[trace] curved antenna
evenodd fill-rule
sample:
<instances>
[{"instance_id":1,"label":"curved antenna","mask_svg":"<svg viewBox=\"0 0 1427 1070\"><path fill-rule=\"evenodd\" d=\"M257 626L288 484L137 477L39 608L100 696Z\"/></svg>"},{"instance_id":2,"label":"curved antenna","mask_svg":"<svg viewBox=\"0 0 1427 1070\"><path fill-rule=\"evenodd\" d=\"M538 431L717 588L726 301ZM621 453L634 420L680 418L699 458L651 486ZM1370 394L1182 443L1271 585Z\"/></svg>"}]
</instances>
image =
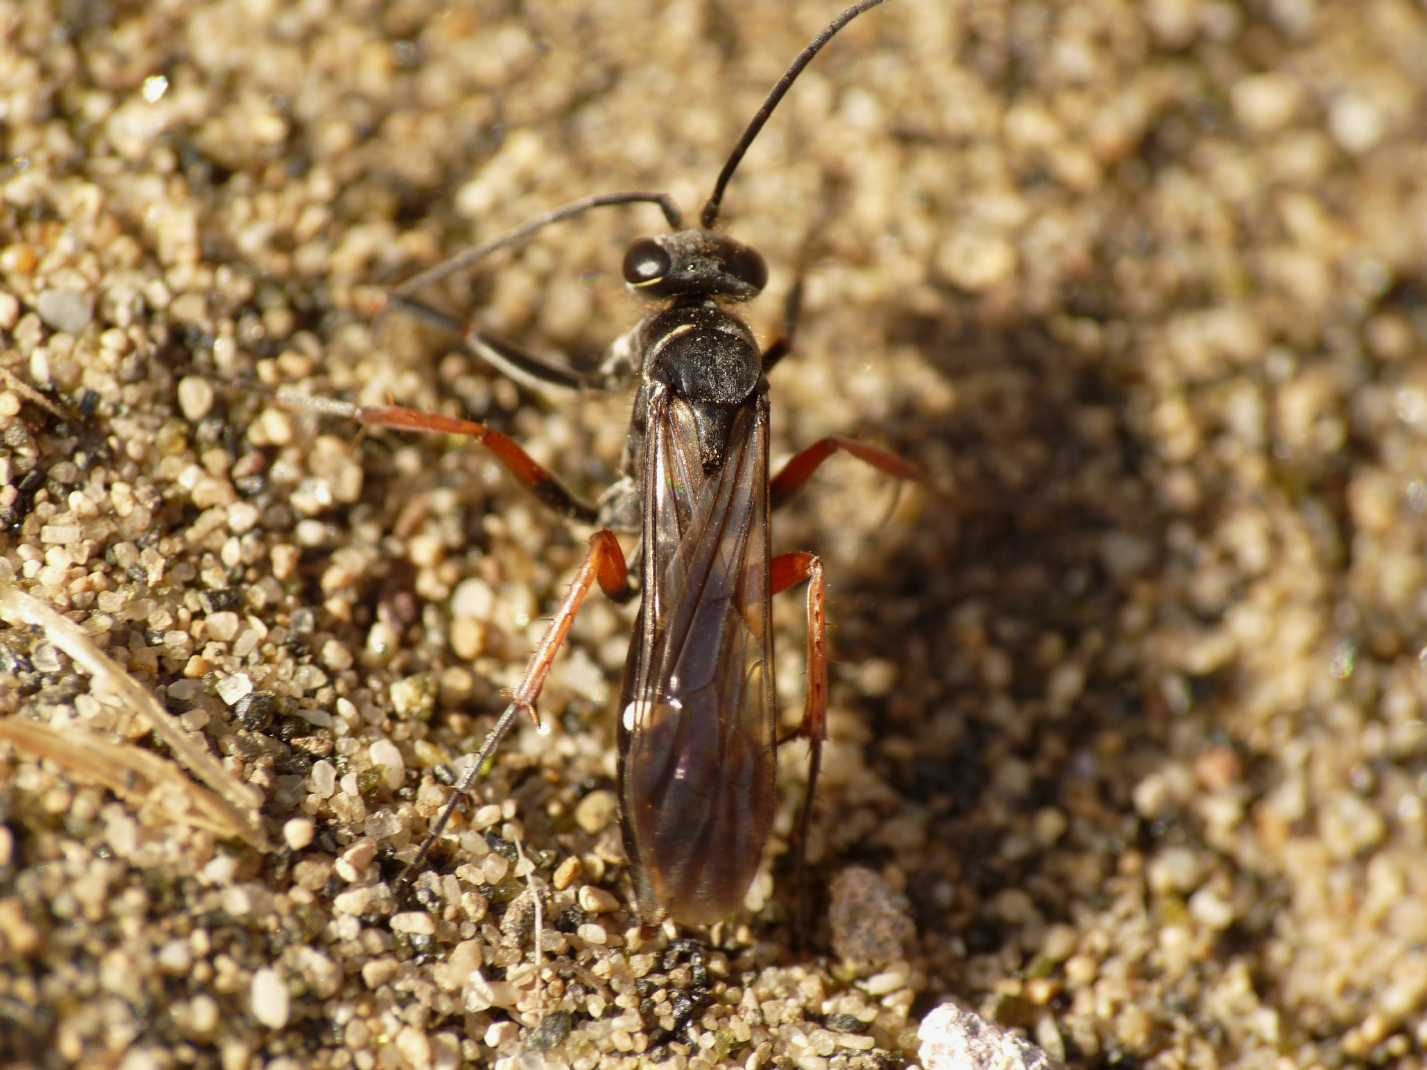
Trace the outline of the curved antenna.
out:
<instances>
[{"instance_id":1,"label":"curved antenna","mask_svg":"<svg viewBox=\"0 0 1427 1070\"><path fill-rule=\"evenodd\" d=\"M701 211L700 222L704 228L712 227L717 219L725 189L750 145L755 139L771 114L801 72L825 45L848 23L867 10L880 4L884 0L862 0L845 10L830 24L799 54L785 73L774 86L736 145L716 181L713 191Z\"/></svg>"},{"instance_id":2,"label":"curved antenna","mask_svg":"<svg viewBox=\"0 0 1427 1070\"><path fill-rule=\"evenodd\" d=\"M518 243L545 227L598 207L639 203L653 203L660 207L672 230L682 229L682 216L671 197L666 193L626 192L586 197L550 211L492 240L459 253L410 278L393 292L394 297L403 298L472 265L490 254Z\"/></svg>"}]
</instances>

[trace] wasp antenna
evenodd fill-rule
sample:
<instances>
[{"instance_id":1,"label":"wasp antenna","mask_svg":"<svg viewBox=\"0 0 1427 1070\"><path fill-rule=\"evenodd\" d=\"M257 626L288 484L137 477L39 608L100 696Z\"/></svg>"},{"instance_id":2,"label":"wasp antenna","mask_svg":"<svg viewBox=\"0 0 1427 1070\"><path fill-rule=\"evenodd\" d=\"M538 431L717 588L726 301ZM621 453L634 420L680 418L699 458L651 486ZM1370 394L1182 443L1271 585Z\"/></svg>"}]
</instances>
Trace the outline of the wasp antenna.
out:
<instances>
[{"instance_id":1,"label":"wasp antenna","mask_svg":"<svg viewBox=\"0 0 1427 1070\"><path fill-rule=\"evenodd\" d=\"M780 101L803 70L826 44L847 24L866 11L881 4L884 0L863 0L845 10L803 49L772 89L734 148L717 179L713 191L701 211L700 222L704 228L711 228L717 220L724 192L728 183L743 157Z\"/></svg>"},{"instance_id":2,"label":"wasp antenna","mask_svg":"<svg viewBox=\"0 0 1427 1070\"><path fill-rule=\"evenodd\" d=\"M472 265L486 256L524 241L541 229L568 219L594 208L652 202L660 208L671 228L677 230L682 228L682 216L669 194L639 191L597 195L580 199L546 213L492 240L459 253L410 278L397 289L394 296L402 299Z\"/></svg>"}]
</instances>

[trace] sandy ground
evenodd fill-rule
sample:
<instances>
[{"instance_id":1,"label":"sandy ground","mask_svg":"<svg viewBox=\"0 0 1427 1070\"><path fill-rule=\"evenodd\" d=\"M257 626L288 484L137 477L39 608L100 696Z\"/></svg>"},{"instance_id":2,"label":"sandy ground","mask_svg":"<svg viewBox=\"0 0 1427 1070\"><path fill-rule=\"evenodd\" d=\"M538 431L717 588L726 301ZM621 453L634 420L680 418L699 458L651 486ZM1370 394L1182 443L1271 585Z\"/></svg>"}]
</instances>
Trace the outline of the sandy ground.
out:
<instances>
[{"instance_id":1,"label":"sandy ground","mask_svg":"<svg viewBox=\"0 0 1427 1070\"><path fill-rule=\"evenodd\" d=\"M733 182L723 224L766 254L774 275L749 322L770 338L802 249L810 265L799 349L773 376L775 456L835 432L893 445L926 469L934 489L895 496L876 473L836 460L777 521L775 548L816 548L828 568L835 651L830 742L812 846L819 921L807 949L794 947L786 846L803 773L801 744L785 747L783 809L745 912L684 944L637 924L613 811L613 698L632 614L594 601L541 701L549 734L522 728L413 889L395 885L450 781L518 676L585 544L472 445L355 428L274 404L274 387L467 415L510 433L590 495L611 480L628 420L628 398L551 406L498 379L441 332L369 312L374 295L464 246L584 193L666 188L692 213L760 97L836 2L152 3L22 0L0 9L0 582L58 611L225 767L232 800L260 799L262 832L200 814L197 784L137 712L41 626L0 624L0 723L39 726L0 740L0 1063L47 1066L446 1066L520 1055L520 1066L899 1066L916 1057L915 1026L940 1001L960 1000L1077 1067L1418 1066L1427 1052L1427 15L1410 0L1046 4L896 0L858 22L807 71ZM623 245L661 219L639 207L595 213L429 295L443 307L584 368L639 314L619 280ZM783 719L795 724L802 694L802 599L789 595L775 610Z\"/></svg>"}]
</instances>

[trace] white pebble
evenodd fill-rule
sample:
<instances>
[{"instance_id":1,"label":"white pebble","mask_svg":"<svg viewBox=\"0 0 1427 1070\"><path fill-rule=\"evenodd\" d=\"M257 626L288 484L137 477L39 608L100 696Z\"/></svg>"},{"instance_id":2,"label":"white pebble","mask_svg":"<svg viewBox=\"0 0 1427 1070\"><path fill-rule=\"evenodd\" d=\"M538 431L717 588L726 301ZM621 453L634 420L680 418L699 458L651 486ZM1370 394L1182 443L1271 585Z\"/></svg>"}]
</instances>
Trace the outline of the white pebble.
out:
<instances>
[{"instance_id":1,"label":"white pebble","mask_svg":"<svg viewBox=\"0 0 1427 1070\"><path fill-rule=\"evenodd\" d=\"M493 612L494 596L492 589L485 581L473 578L465 580L458 585L453 593L450 604L452 616L482 620L489 620Z\"/></svg>"},{"instance_id":2,"label":"white pebble","mask_svg":"<svg viewBox=\"0 0 1427 1070\"><path fill-rule=\"evenodd\" d=\"M601 946L607 942L608 936L603 926L597 923L589 922L577 926L576 935L585 943L590 945Z\"/></svg>"},{"instance_id":3,"label":"white pebble","mask_svg":"<svg viewBox=\"0 0 1427 1070\"><path fill-rule=\"evenodd\" d=\"M477 809L471 820L471 826L479 832L493 827L502 820L503 813L501 805L496 803L489 803L481 806Z\"/></svg>"},{"instance_id":4,"label":"white pebble","mask_svg":"<svg viewBox=\"0 0 1427 1070\"><path fill-rule=\"evenodd\" d=\"M404 762L400 751L390 740L382 739L373 743L370 748L370 756L373 762L382 772L384 781L391 790L398 790L403 784L405 772Z\"/></svg>"},{"instance_id":5,"label":"white pebble","mask_svg":"<svg viewBox=\"0 0 1427 1070\"><path fill-rule=\"evenodd\" d=\"M186 940L175 939L167 942L160 948L156 958L162 970L170 975L178 975L185 974L192 966L192 952L189 944Z\"/></svg>"},{"instance_id":6,"label":"white pebble","mask_svg":"<svg viewBox=\"0 0 1427 1070\"><path fill-rule=\"evenodd\" d=\"M200 878L206 883L212 885L223 885L232 881L237 871L237 864L236 859L228 855L218 855L206 864L200 872Z\"/></svg>"},{"instance_id":7,"label":"white pebble","mask_svg":"<svg viewBox=\"0 0 1427 1070\"><path fill-rule=\"evenodd\" d=\"M36 299L36 309L42 319L52 328L72 334L82 331L91 321L93 310L93 298L88 294L74 289L49 289L41 292Z\"/></svg>"},{"instance_id":8,"label":"white pebble","mask_svg":"<svg viewBox=\"0 0 1427 1070\"><path fill-rule=\"evenodd\" d=\"M1235 912L1232 904L1211 888L1205 887L1194 893L1190 898L1188 904L1190 914L1198 921L1214 930L1222 930L1227 928L1235 921Z\"/></svg>"},{"instance_id":9,"label":"white pebble","mask_svg":"<svg viewBox=\"0 0 1427 1070\"><path fill-rule=\"evenodd\" d=\"M393 915L390 922L393 932L410 935L429 936L435 934L435 924L429 913L422 911L411 911Z\"/></svg>"},{"instance_id":10,"label":"white pebble","mask_svg":"<svg viewBox=\"0 0 1427 1070\"><path fill-rule=\"evenodd\" d=\"M590 885L584 885L580 889L576 898L581 909L590 914L608 913L617 909L619 905L618 898L607 890Z\"/></svg>"},{"instance_id":11,"label":"white pebble","mask_svg":"<svg viewBox=\"0 0 1427 1070\"><path fill-rule=\"evenodd\" d=\"M944 1003L927 1015L918 1030L919 1058L926 1070L957 1070L969 1067L997 1067L1006 1070L1050 1070L1053 1063L1044 1051L1013 1033L951 1003Z\"/></svg>"},{"instance_id":12,"label":"white pebble","mask_svg":"<svg viewBox=\"0 0 1427 1070\"><path fill-rule=\"evenodd\" d=\"M363 886L339 893L333 898L332 903L333 910L337 913L358 916L365 914L375 901L376 897L376 890L370 886Z\"/></svg>"},{"instance_id":13,"label":"white pebble","mask_svg":"<svg viewBox=\"0 0 1427 1070\"><path fill-rule=\"evenodd\" d=\"M189 1021L190 1027L195 1036L204 1037L211 1035L219 1023L219 1011L216 1001L206 994L200 994L189 1003Z\"/></svg>"},{"instance_id":14,"label":"white pebble","mask_svg":"<svg viewBox=\"0 0 1427 1070\"><path fill-rule=\"evenodd\" d=\"M1160 894L1175 893L1188 893L1198 886L1203 878L1204 864L1198 853L1191 848L1182 846L1165 848L1150 863L1147 869L1148 882L1151 889Z\"/></svg>"},{"instance_id":15,"label":"white pebble","mask_svg":"<svg viewBox=\"0 0 1427 1070\"><path fill-rule=\"evenodd\" d=\"M1263 73L1240 78L1231 88L1230 99L1237 120L1249 130L1260 133L1270 132L1280 129L1291 121L1301 99L1300 84L1282 73Z\"/></svg>"},{"instance_id":16,"label":"white pebble","mask_svg":"<svg viewBox=\"0 0 1427 1070\"><path fill-rule=\"evenodd\" d=\"M40 531L40 539L41 543L53 545L67 545L79 541L83 535L83 529L79 525L71 524L50 524L42 527Z\"/></svg>"},{"instance_id":17,"label":"white pebble","mask_svg":"<svg viewBox=\"0 0 1427 1070\"><path fill-rule=\"evenodd\" d=\"M1349 94L1342 97L1331 106L1329 113L1329 127L1340 146L1351 153L1363 153L1374 147L1384 135L1384 124L1383 117L1374 103L1361 96Z\"/></svg>"},{"instance_id":18,"label":"white pebble","mask_svg":"<svg viewBox=\"0 0 1427 1070\"><path fill-rule=\"evenodd\" d=\"M497 1050L502 1050L514 1043L519 1038L520 1029L516 1022L505 1020L494 1023L487 1028L483 1038L484 1043L487 1047Z\"/></svg>"},{"instance_id":19,"label":"white pebble","mask_svg":"<svg viewBox=\"0 0 1427 1070\"><path fill-rule=\"evenodd\" d=\"M391 838L403 831L404 826L400 818L390 810L382 809L376 811L368 816L364 828L365 835L374 841L379 841Z\"/></svg>"},{"instance_id":20,"label":"white pebble","mask_svg":"<svg viewBox=\"0 0 1427 1070\"><path fill-rule=\"evenodd\" d=\"M324 799L331 798L336 789L337 779L335 766L324 758L314 763L309 773L308 784L313 794Z\"/></svg>"},{"instance_id":21,"label":"white pebble","mask_svg":"<svg viewBox=\"0 0 1427 1070\"><path fill-rule=\"evenodd\" d=\"M239 501L231 504L227 510L227 523L230 530L235 534L242 534L253 529L259 521L260 513L256 506L248 502Z\"/></svg>"},{"instance_id":22,"label":"white pebble","mask_svg":"<svg viewBox=\"0 0 1427 1070\"><path fill-rule=\"evenodd\" d=\"M360 879L365 871L376 858L376 845L371 839L363 838L354 842L337 860L334 866L337 873L343 880L352 883Z\"/></svg>"},{"instance_id":23,"label":"white pebble","mask_svg":"<svg viewBox=\"0 0 1427 1070\"><path fill-rule=\"evenodd\" d=\"M206 619L207 636L217 642L229 643L236 637L241 622L237 614L231 611L219 611L208 615Z\"/></svg>"},{"instance_id":24,"label":"white pebble","mask_svg":"<svg viewBox=\"0 0 1427 1070\"><path fill-rule=\"evenodd\" d=\"M894 968L874 975L868 978L863 985L866 992L874 996L883 996L902 989L906 985L907 979L906 975L902 970Z\"/></svg>"},{"instance_id":25,"label":"white pebble","mask_svg":"<svg viewBox=\"0 0 1427 1070\"><path fill-rule=\"evenodd\" d=\"M467 1012L476 1013L495 1007L512 1007L519 999L520 991L508 981L486 979L481 971L478 970L471 975L466 984L464 994L464 1005Z\"/></svg>"},{"instance_id":26,"label":"white pebble","mask_svg":"<svg viewBox=\"0 0 1427 1070\"><path fill-rule=\"evenodd\" d=\"M254 974L251 990L252 1012L259 1022L272 1029L282 1029L287 1023L290 1011L290 1000L288 988L276 970L271 968L262 968Z\"/></svg>"},{"instance_id":27,"label":"white pebble","mask_svg":"<svg viewBox=\"0 0 1427 1070\"><path fill-rule=\"evenodd\" d=\"M401 1054L404 1065L415 1068L428 1067L432 1065L431 1058L432 1053L430 1040L424 1032L414 1026L407 1025L400 1030L396 1038L395 1047Z\"/></svg>"},{"instance_id":28,"label":"white pebble","mask_svg":"<svg viewBox=\"0 0 1427 1070\"><path fill-rule=\"evenodd\" d=\"M201 421L211 410L214 398L214 390L212 385L207 379L197 376L185 376L178 384L177 395L180 408L185 418L194 423Z\"/></svg>"},{"instance_id":29,"label":"white pebble","mask_svg":"<svg viewBox=\"0 0 1427 1070\"><path fill-rule=\"evenodd\" d=\"M314 839L315 831L315 824L310 818L293 818L285 823L283 827L283 836L286 843L291 850L300 850L310 845Z\"/></svg>"},{"instance_id":30,"label":"white pebble","mask_svg":"<svg viewBox=\"0 0 1427 1070\"><path fill-rule=\"evenodd\" d=\"M216 688L218 696L230 707L234 705L243 698L252 693L254 689L251 679L245 673L237 673L224 678L218 683Z\"/></svg>"},{"instance_id":31,"label":"white pebble","mask_svg":"<svg viewBox=\"0 0 1427 1070\"><path fill-rule=\"evenodd\" d=\"M321 652L321 657L324 665L335 673L351 668L354 662L353 656L346 646L334 638L326 641L323 645Z\"/></svg>"}]
</instances>

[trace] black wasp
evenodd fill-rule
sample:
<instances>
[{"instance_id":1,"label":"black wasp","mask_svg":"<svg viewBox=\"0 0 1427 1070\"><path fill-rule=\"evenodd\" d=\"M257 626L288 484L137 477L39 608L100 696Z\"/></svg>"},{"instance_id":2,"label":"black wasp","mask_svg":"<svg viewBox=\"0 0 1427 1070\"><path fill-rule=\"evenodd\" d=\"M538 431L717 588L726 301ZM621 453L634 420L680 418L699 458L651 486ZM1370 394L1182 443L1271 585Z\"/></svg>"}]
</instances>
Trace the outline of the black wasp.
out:
<instances>
[{"instance_id":1,"label":"black wasp","mask_svg":"<svg viewBox=\"0 0 1427 1070\"><path fill-rule=\"evenodd\" d=\"M900 480L920 478L913 465L888 452L843 437L825 438L793 457L775 477L769 478L769 371L789 352L800 292L794 287L783 336L761 351L747 325L727 307L759 295L768 273L760 253L714 229L727 184L749 146L799 74L840 29L883 0L865 0L846 9L802 51L772 90L728 158L694 228L685 228L678 208L667 194L639 192L594 196L564 206L424 272L398 289L388 302L460 333L471 352L520 383L546 390L637 389L620 478L594 506L581 501L509 438L479 423L393 407L364 407L283 394L283 400L376 426L467 436L480 442L545 504L573 520L596 526L587 554L522 680L408 870L420 864L483 766L522 712L534 718L541 687L580 607L596 582L615 601L643 593L617 706L622 831L642 917L695 925L714 922L737 910L755 873L774 816L777 731L769 599L807 581L807 697L799 735L810 743L809 772L795 840L799 869L826 728L827 648L822 564L811 552L771 554L769 517L834 453L845 452ZM637 239L623 257L623 276L632 292L662 305L616 341L597 375L587 378L471 327L461 327L411 294L550 225L597 207L651 202L661 208L672 233ZM634 584L615 531L642 533Z\"/></svg>"}]
</instances>

